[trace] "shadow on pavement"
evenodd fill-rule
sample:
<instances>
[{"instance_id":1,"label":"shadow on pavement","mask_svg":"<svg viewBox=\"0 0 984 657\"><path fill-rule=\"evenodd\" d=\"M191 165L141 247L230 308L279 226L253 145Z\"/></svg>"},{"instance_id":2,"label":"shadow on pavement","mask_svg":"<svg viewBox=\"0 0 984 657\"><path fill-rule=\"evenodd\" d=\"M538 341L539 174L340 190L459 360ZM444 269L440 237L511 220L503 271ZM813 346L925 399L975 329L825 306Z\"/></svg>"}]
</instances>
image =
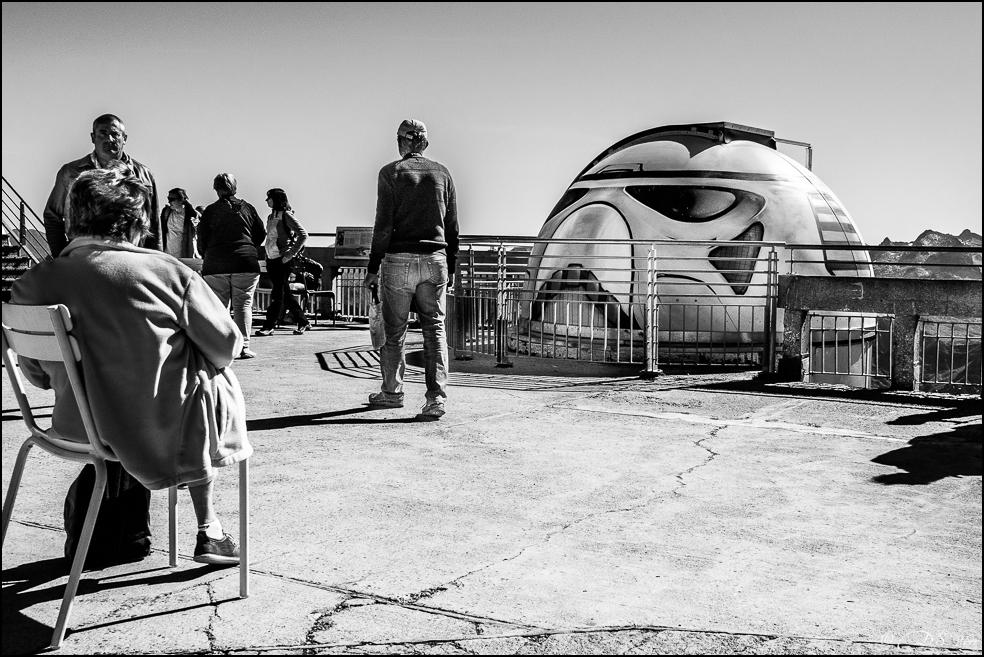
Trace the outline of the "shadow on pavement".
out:
<instances>
[{"instance_id":1,"label":"shadow on pavement","mask_svg":"<svg viewBox=\"0 0 984 657\"><path fill-rule=\"evenodd\" d=\"M890 451L875 458L871 462L898 468L904 472L881 475L872 478L873 482L888 485L925 485L949 477L982 477L982 423L978 423L960 426L949 431L913 438L906 447ZM906 422L895 421L900 425Z\"/></svg>"},{"instance_id":2,"label":"shadow on pavement","mask_svg":"<svg viewBox=\"0 0 984 657\"><path fill-rule=\"evenodd\" d=\"M385 418L381 419L359 418L333 419L351 415L360 414L368 411L387 410L382 407L372 407L367 404L359 407L322 413L247 420L247 431L256 431L274 430L286 428L340 424L389 424L412 423L422 420L414 418Z\"/></svg>"},{"instance_id":3,"label":"shadow on pavement","mask_svg":"<svg viewBox=\"0 0 984 657\"><path fill-rule=\"evenodd\" d=\"M2 654L27 654L42 651L49 645L57 615L56 610L50 619L50 625L38 622L21 612L41 603L61 600L64 594L64 583L38 588L63 577L69 572L66 559L54 558L24 564L2 571L3 588L2 593ZM91 578L84 577L79 583L76 597L109 589L132 587L135 592L148 585L188 582L218 568L205 566L179 570L163 567ZM83 631L160 615L181 612L193 607L135 617L130 617L95 626L86 627ZM120 581L109 581L123 577L128 578ZM208 606L212 603L204 603L195 607Z\"/></svg>"},{"instance_id":4,"label":"shadow on pavement","mask_svg":"<svg viewBox=\"0 0 984 657\"><path fill-rule=\"evenodd\" d=\"M13 409L6 409L0 410L0 421L12 421L23 420L23 417L20 412L20 409L15 408ZM36 419L51 418L51 413L38 413L39 409L52 409L53 405L32 405L31 409Z\"/></svg>"},{"instance_id":5,"label":"shadow on pavement","mask_svg":"<svg viewBox=\"0 0 984 657\"><path fill-rule=\"evenodd\" d=\"M907 404L954 409L953 417L971 414L980 415L981 398L976 395L953 396L937 393L924 393L896 390L886 390L882 391L791 382L776 383L756 378L749 380L700 382L696 375L679 382L672 381L669 387L695 389L767 396L806 398L864 404L878 403ZM914 421L909 424L916 424L921 422ZM653 380L658 384L660 379Z\"/></svg>"}]
</instances>

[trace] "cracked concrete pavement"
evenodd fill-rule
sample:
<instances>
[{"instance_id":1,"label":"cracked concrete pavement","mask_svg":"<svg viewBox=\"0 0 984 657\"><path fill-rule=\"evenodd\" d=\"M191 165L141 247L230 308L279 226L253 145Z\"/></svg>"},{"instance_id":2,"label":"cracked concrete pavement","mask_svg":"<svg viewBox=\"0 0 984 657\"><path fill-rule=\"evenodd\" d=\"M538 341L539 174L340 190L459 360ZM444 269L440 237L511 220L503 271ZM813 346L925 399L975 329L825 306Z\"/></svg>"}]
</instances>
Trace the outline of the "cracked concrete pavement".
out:
<instances>
[{"instance_id":1,"label":"cracked concrete pavement","mask_svg":"<svg viewBox=\"0 0 984 657\"><path fill-rule=\"evenodd\" d=\"M233 365L248 398L250 435L256 451L251 463L251 597L238 599L238 570L204 567L191 561L195 528L189 499L179 498L179 567L167 567L166 494L155 493L152 506L155 552L142 562L85 573L61 653L383 653L472 654L681 653L960 654L981 652L981 399L898 393L871 394L816 386L760 383L751 373L671 374L649 381L610 372L607 376L559 375L551 363L519 364L509 372L480 361L453 363L448 414L437 423L413 417L423 398L422 373L409 367L406 409L369 409L364 403L379 381L364 325L339 326L254 340L258 358ZM31 653L47 646L68 570L62 559L62 500L79 467L36 452L30 458L3 553L3 653ZM4 495L24 428L4 376L2 429ZM237 529L236 472L227 468L217 482L217 510L230 532ZM31 390L32 403L42 417L50 413L51 393Z\"/></svg>"}]
</instances>

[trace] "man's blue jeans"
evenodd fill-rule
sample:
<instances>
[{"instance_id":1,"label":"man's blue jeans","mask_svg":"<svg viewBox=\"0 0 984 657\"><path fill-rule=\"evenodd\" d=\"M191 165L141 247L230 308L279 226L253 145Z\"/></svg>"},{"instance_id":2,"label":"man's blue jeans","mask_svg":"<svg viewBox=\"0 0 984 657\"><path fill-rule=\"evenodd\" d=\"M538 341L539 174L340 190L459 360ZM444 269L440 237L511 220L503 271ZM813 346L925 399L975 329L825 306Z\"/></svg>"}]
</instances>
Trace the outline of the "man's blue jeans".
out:
<instances>
[{"instance_id":1,"label":"man's blue jeans","mask_svg":"<svg viewBox=\"0 0 984 657\"><path fill-rule=\"evenodd\" d=\"M385 329L386 341L381 350L382 391L391 394L402 394L405 369L405 342L411 299L415 300L424 340L426 399L430 401L447 397L448 348L445 330L446 292L449 280L446 256L441 252L428 254L404 253L386 254L380 268L379 292Z\"/></svg>"}]
</instances>

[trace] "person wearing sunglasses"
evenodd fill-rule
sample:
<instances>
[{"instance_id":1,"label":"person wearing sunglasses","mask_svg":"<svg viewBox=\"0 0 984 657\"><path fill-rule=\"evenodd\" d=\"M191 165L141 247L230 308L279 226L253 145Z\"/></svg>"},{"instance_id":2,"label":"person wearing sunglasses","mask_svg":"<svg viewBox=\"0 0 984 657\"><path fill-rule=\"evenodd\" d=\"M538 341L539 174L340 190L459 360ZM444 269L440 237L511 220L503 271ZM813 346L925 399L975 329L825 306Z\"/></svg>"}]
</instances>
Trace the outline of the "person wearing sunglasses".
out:
<instances>
[{"instance_id":1,"label":"person wearing sunglasses","mask_svg":"<svg viewBox=\"0 0 984 657\"><path fill-rule=\"evenodd\" d=\"M197 227L199 223L199 212L192 206L184 189L175 187L168 192L168 204L161 212L161 224L164 252L177 258L198 258L197 247Z\"/></svg>"}]
</instances>

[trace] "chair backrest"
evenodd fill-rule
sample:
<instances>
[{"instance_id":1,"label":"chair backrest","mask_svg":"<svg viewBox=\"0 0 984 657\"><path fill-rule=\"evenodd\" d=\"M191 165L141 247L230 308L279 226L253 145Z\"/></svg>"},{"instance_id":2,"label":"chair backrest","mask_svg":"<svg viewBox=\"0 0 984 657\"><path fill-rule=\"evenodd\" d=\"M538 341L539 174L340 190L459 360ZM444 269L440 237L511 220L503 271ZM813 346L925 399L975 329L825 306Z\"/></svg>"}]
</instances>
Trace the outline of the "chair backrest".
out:
<instances>
[{"instance_id":1,"label":"chair backrest","mask_svg":"<svg viewBox=\"0 0 984 657\"><path fill-rule=\"evenodd\" d=\"M13 357L17 355L37 360L61 362L64 366L81 415L89 442L94 452L104 459L115 460L113 453L100 439L94 423L84 384L78 366L82 356L77 339L69 333L73 327L72 319L66 305L23 305L2 303L2 354L5 367L24 420L33 435L42 440L51 440L37 424L27 398L22 381Z\"/></svg>"}]
</instances>

